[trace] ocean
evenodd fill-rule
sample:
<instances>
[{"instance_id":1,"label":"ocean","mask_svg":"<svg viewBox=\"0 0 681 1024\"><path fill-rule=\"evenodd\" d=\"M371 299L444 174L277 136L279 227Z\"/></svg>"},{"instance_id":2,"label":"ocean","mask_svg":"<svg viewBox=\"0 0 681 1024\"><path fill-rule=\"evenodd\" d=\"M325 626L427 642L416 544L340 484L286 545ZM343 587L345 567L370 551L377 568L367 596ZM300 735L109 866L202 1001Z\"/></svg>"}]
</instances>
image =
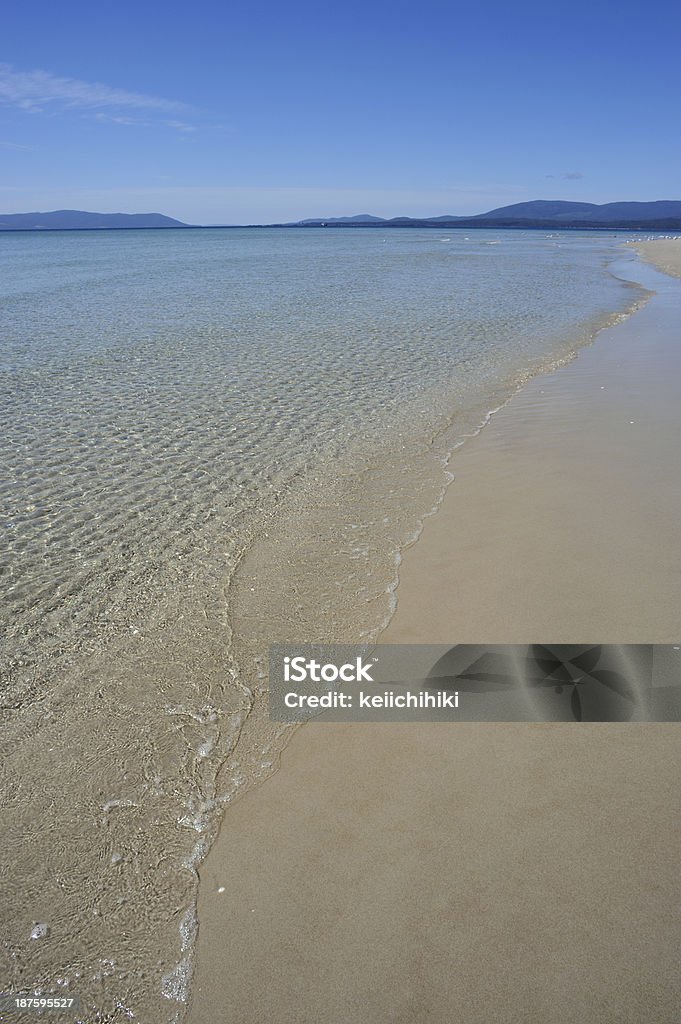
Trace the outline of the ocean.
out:
<instances>
[{"instance_id":1,"label":"ocean","mask_svg":"<svg viewBox=\"0 0 681 1024\"><path fill-rule=\"evenodd\" d=\"M0 963L5 989L78 996L81 1006L71 1019L86 1022L181 1022L191 983L198 870L228 803L274 769L289 728L268 723L266 703L266 647L280 641L371 642L394 610L401 549L414 540L451 481L448 459L530 377L566 362L602 328L635 308L643 292L609 272L625 237L603 233L337 228L0 233L0 505L1 639L5 934Z\"/></svg>"}]
</instances>

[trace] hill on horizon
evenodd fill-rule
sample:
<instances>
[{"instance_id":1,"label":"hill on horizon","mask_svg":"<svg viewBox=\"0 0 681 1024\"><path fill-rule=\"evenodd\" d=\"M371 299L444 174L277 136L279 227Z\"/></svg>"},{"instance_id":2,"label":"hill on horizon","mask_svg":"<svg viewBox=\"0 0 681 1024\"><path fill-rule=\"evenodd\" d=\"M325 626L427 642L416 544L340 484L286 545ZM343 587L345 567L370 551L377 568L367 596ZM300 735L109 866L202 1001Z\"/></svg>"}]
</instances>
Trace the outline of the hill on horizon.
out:
<instances>
[{"instance_id":1,"label":"hill on horizon","mask_svg":"<svg viewBox=\"0 0 681 1024\"><path fill-rule=\"evenodd\" d=\"M359 215L328 218L325 223L366 223L375 222L384 223L384 219L370 214L359 214ZM305 225L308 224L316 224L320 222L319 219L312 218L304 220L298 223Z\"/></svg>"},{"instance_id":2,"label":"hill on horizon","mask_svg":"<svg viewBox=\"0 0 681 1024\"><path fill-rule=\"evenodd\" d=\"M183 227L189 226L182 222L158 213L129 214L119 213L107 214L73 210L60 210L49 212L38 212L0 215L0 230L62 230L146 228Z\"/></svg>"},{"instance_id":3,"label":"hill on horizon","mask_svg":"<svg viewBox=\"0 0 681 1024\"><path fill-rule=\"evenodd\" d=\"M647 202L614 202L600 205L587 203L565 201L537 200L498 208L477 216L483 219L512 217L522 219L551 218L558 222L568 219L572 221L579 220L597 221L605 223L622 220L643 219L655 220L668 217L681 217L681 201L664 200Z\"/></svg>"}]
</instances>

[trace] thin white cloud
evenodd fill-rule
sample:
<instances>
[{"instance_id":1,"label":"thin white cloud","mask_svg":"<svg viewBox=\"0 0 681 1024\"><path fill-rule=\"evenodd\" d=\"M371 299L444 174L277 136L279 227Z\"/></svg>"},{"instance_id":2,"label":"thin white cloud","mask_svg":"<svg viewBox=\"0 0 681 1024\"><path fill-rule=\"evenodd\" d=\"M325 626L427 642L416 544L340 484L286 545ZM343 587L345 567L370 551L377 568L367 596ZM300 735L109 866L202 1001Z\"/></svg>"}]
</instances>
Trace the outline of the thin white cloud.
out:
<instances>
[{"instance_id":1,"label":"thin white cloud","mask_svg":"<svg viewBox=\"0 0 681 1024\"><path fill-rule=\"evenodd\" d=\"M174 119L158 118L154 120L147 118L120 114L106 113L99 111L92 115L96 120L127 127L140 127L145 128L161 126L167 127L183 133L192 133L198 130L196 126L186 122Z\"/></svg>"},{"instance_id":2,"label":"thin white cloud","mask_svg":"<svg viewBox=\"0 0 681 1024\"><path fill-rule=\"evenodd\" d=\"M182 121L174 120L170 120L165 122L167 126L184 133L189 133L194 132L197 130L196 126Z\"/></svg>"},{"instance_id":3,"label":"thin white cloud","mask_svg":"<svg viewBox=\"0 0 681 1024\"><path fill-rule=\"evenodd\" d=\"M560 178L566 180L578 180L583 178L583 173L580 171L569 171L563 173L559 175L551 174L546 174L545 177L547 179L553 179Z\"/></svg>"},{"instance_id":4,"label":"thin white cloud","mask_svg":"<svg viewBox=\"0 0 681 1024\"><path fill-rule=\"evenodd\" d=\"M89 110L133 110L171 114L189 110L188 104L151 95L124 90L101 83L93 83L71 78L61 77L42 70L20 71L8 64L0 64L0 102L31 112L72 109Z\"/></svg>"},{"instance_id":5,"label":"thin white cloud","mask_svg":"<svg viewBox=\"0 0 681 1024\"><path fill-rule=\"evenodd\" d=\"M33 148L29 146L8 141L4 141L0 140L0 148L3 148L18 151L27 151Z\"/></svg>"}]
</instances>

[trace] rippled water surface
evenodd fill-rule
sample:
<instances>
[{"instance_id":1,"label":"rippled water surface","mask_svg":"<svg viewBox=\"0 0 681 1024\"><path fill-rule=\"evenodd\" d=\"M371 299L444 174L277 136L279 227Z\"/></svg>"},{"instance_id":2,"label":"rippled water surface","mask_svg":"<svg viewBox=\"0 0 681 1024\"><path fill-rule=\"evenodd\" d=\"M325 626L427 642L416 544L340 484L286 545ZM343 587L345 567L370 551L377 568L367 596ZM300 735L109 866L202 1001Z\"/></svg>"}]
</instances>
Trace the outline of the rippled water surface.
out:
<instances>
[{"instance_id":1,"label":"rippled water surface","mask_svg":"<svg viewBox=\"0 0 681 1024\"><path fill-rule=\"evenodd\" d=\"M606 272L623 239L598 235L489 232L248 229L0 234L0 542L5 829L2 857L8 906L0 973L13 988L81 994L80 1021L180 1020L191 974L196 869L226 801L271 767L283 740L266 724L261 683L265 645L272 640L350 640L374 636L391 612L400 547L415 536L447 485L447 456L524 378L569 356L614 314L630 308L638 294Z\"/></svg>"}]
</instances>

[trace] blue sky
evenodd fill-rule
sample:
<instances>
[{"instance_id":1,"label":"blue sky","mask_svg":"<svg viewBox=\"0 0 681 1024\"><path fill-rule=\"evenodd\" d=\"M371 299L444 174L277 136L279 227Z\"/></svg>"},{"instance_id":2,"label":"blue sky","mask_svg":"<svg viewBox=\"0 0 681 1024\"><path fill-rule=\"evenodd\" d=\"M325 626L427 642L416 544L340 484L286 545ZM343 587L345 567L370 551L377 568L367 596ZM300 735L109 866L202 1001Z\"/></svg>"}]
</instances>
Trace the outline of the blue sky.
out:
<instances>
[{"instance_id":1,"label":"blue sky","mask_svg":"<svg viewBox=\"0 0 681 1024\"><path fill-rule=\"evenodd\" d=\"M681 7L672 3L592 2L423 2L264 3L194 2L26 2L4 11L0 49L0 213L67 208L107 211L158 211L194 223L249 223L371 212L382 216L468 214L535 197L601 201L681 198L681 139L678 131L681 102Z\"/></svg>"}]
</instances>

